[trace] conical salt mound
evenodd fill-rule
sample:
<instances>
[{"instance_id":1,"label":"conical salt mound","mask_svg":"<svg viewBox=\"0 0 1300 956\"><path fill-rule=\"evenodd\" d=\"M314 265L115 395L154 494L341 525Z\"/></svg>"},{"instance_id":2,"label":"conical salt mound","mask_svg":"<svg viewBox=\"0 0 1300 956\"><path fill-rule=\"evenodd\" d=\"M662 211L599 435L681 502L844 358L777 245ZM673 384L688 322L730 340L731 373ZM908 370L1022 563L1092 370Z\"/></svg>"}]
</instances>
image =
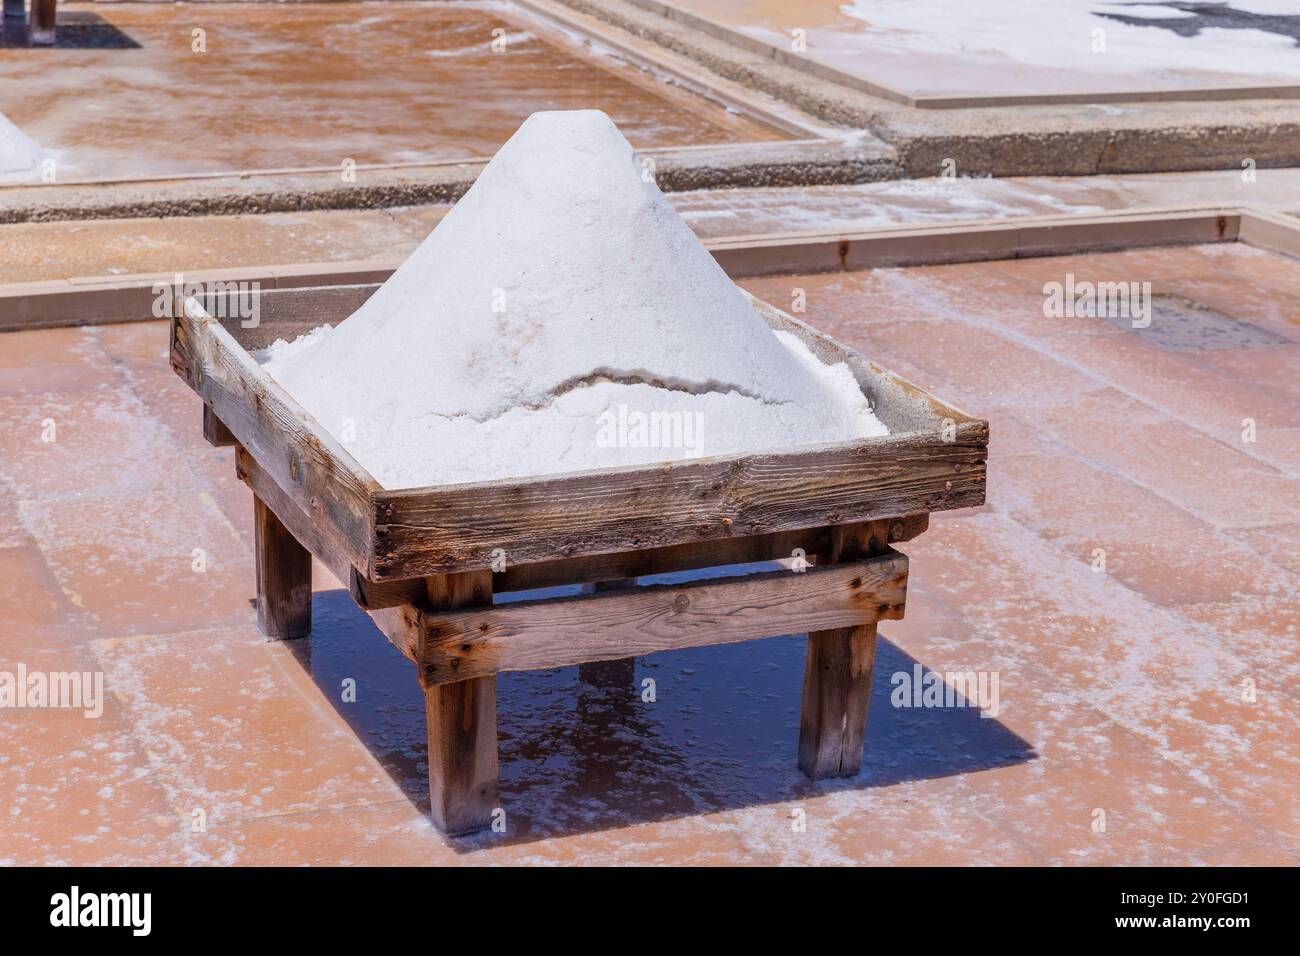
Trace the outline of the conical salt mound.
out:
<instances>
[{"instance_id":1,"label":"conical salt mound","mask_svg":"<svg viewBox=\"0 0 1300 956\"><path fill-rule=\"evenodd\" d=\"M826 368L773 334L659 191L611 120L600 111L534 113L499 151L465 196L374 296L339 328L273 355L267 369L331 432L357 435L351 451L389 487L443 480L500 477L681 457L670 450L614 448L591 441L594 418L615 401L659 408L706 404L714 410L707 453L847 437L878 426L854 386L848 402L827 379ZM438 443L421 468L419 448ZM743 417L728 424L726 408L734 408ZM793 426L792 414L809 420Z\"/></svg>"},{"instance_id":2,"label":"conical salt mound","mask_svg":"<svg viewBox=\"0 0 1300 956\"><path fill-rule=\"evenodd\" d=\"M3 115L0 113L0 174L24 172L35 170L46 155L39 145Z\"/></svg>"}]
</instances>

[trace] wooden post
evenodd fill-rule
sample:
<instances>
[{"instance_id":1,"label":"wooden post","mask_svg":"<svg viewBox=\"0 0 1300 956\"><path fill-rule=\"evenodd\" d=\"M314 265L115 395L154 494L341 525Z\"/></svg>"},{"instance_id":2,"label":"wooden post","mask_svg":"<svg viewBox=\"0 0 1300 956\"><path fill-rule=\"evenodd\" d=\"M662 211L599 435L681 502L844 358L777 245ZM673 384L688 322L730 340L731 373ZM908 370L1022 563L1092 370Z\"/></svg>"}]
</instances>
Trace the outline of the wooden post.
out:
<instances>
[{"instance_id":1,"label":"wooden post","mask_svg":"<svg viewBox=\"0 0 1300 956\"><path fill-rule=\"evenodd\" d=\"M424 687L425 698L431 813L434 824L446 835L466 834L489 826L498 804L498 774L496 677L488 676L458 682ZM492 604L492 572L488 570L431 577L427 579L428 599L434 609L449 610L468 606Z\"/></svg>"},{"instance_id":2,"label":"wooden post","mask_svg":"<svg viewBox=\"0 0 1300 956\"><path fill-rule=\"evenodd\" d=\"M809 633L802 694L798 756L798 767L812 779L855 775L860 768L870 694L877 630L874 624ZM830 563L856 560L882 552L887 546L889 521L832 528Z\"/></svg>"},{"instance_id":3,"label":"wooden post","mask_svg":"<svg viewBox=\"0 0 1300 956\"><path fill-rule=\"evenodd\" d=\"M257 592L257 615L259 628L269 640L282 640L304 637L310 632L312 587L311 555L292 535L260 497L255 496L255 545Z\"/></svg>"},{"instance_id":4,"label":"wooden post","mask_svg":"<svg viewBox=\"0 0 1300 956\"><path fill-rule=\"evenodd\" d=\"M582 684L594 688L607 688L626 689L629 694L633 692L635 681L635 657L628 657L614 660L598 661L579 664L579 679ZM636 578L629 578L595 582L592 589L596 593L625 590L636 587Z\"/></svg>"},{"instance_id":5,"label":"wooden post","mask_svg":"<svg viewBox=\"0 0 1300 956\"><path fill-rule=\"evenodd\" d=\"M216 415L210 404L205 403L203 408L202 429L205 440L214 447L225 447L237 444L237 440L225 425Z\"/></svg>"},{"instance_id":6,"label":"wooden post","mask_svg":"<svg viewBox=\"0 0 1300 956\"><path fill-rule=\"evenodd\" d=\"M30 42L34 45L54 45L56 38L56 0L31 0L31 17L29 31Z\"/></svg>"}]
</instances>

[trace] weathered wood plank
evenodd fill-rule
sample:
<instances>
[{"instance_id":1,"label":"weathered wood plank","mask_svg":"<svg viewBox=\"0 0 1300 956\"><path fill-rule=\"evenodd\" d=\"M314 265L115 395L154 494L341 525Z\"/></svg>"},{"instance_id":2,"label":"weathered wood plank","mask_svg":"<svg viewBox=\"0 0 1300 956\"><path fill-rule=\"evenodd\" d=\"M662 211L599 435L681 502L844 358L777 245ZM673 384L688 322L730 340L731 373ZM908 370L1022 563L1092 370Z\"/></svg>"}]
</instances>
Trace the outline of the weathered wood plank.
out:
<instances>
[{"instance_id":1,"label":"weathered wood plank","mask_svg":"<svg viewBox=\"0 0 1300 956\"><path fill-rule=\"evenodd\" d=\"M362 609L372 610L395 607L405 604L418 604L423 601L426 591L425 578L415 578L381 582L369 581L353 566L349 571L346 579L351 596Z\"/></svg>"},{"instance_id":2,"label":"weathered wood plank","mask_svg":"<svg viewBox=\"0 0 1300 956\"><path fill-rule=\"evenodd\" d=\"M1300 219L1280 212L1254 209L1240 211L1239 218L1239 240L1249 245L1295 258L1300 258Z\"/></svg>"},{"instance_id":3,"label":"weathered wood plank","mask_svg":"<svg viewBox=\"0 0 1300 956\"><path fill-rule=\"evenodd\" d=\"M241 347L250 352L266 348L278 339L292 340L325 324L337 325L358 309L378 289L378 284L361 284L282 289L253 289L209 292L196 298L206 313L220 323ZM220 281L206 282L208 288L219 288Z\"/></svg>"},{"instance_id":4,"label":"weathered wood plank","mask_svg":"<svg viewBox=\"0 0 1300 956\"><path fill-rule=\"evenodd\" d=\"M203 407L202 429L205 440L214 447L224 447L236 445L237 441L232 433L225 426L216 415L210 405L205 403Z\"/></svg>"},{"instance_id":5,"label":"weathered wood plank","mask_svg":"<svg viewBox=\"0 0 1300 956\"><path fill-rule=\"evenodd\" d=\"M311 628L311 609L312 587L311 554L301 545L264 502L255 496L255 554L257 593L257 617L260 630L270 640L294 639L307 636Z\"/></svg>"},{"instance_id":6,"label":"weathered wood plank","mask_svg":"<svg viewBox=\"0 0 1300 956\"><path fill-rule=\"evenodd\" d=\"M420 610L418 614L401 616L393 612L387 629L395 626L400 632L389 636L420 663L426 685L504 672L548 668L806 631L847 626L902 616L906 592L907 558L892 552L866 561L798 572L782 571L670 586L640 587L608 594L542 601L529 601L454 613Z\"/></svg>"},{"instance_id":7,"label":"weathered wood plank","mask_svg":"<svg viewBox=\"0 0 1300 956\"><path fill-rule=\"evenodd\" d=\"M492 566L496 549L502 549L510 566L590 554L623 552L736 536L757 535L983 504L988 427L983 421L958 425L947 442L937 432L892 435L863 442L827 445L800 452L683 462L654 469L637 468L589 472L563 477L377 493L378 524L368 578L382 580Z\"/></svg>"},{"instance_id":8,"label":"weathered wood plank","mask_svg":"<svg viewBox=\"0 0 1300 956\"><path fill-rule=\"evenodd\" d=\"M798 766L812 779L855 775L860 770L878 627L873 624L809 633L801 702Z\"/></svg>"},{"instance_id":9,"label":"weathered wood plank","mask_svg":"<svg viewBox=\"0 0 1300 956\"><path fill-rule=\"evenodd\" d=\"M498 802L498 765L496 676L483 676L454 683L424 685L425 698L431 811L434 824L447 835L468 833L489 826ZM474 572L433 578L428 582L430 607L446 611L491 602L491 572Z\"/></svg>"},{"instance_id":10,"label":"weathered wood plank","mask_svg":"<svg viewBox=\"0 0 1300 956\"><path fill-rule=\"evenodd\" d=\"M622 657L604 660L586 662L578 664L578 679L581 684L597 689L610 689L632 695L635 676L635 657ZM635 577L622 579L597 581L592 585L593 593L610 593L635 589L637 585Z\"/></svg>"},{"instance_id":11,"label":"weathered wood plank","mask_svg":"<svg viewBox=\"0 0 1300 956\"><path fill-rule=\"evenodd\" d=\"M339 536L337 527L326 521L316 521L279 487L243 447L236 447L235 468L237 477L247 485L258 499L265 503L291 534L341 582L348 583L356 575L348 555L348 544ZM419 590L409 591L407 601L395 601L394 604L425 598L425 582L421 579L415 582ZM358 599L358 604L364 609L369 609L368 605Z\"/></svg>"},{"instance_id":12,"label":"weathered wood plank","mask_svg":"<svg viewBox=\"0 0 1300 956\"><path fill-rule=\"evenodd\" d=\"M649 575L791 558L801 551L808 560L822 563L831 546L833 529L822 527L764 535L742 536L610 554L587 556L514 566L493 574L493 593L520 591L566 585L612 582ZM372 610L422 602L425 594L425 578L368 581L354 568L350 570L350 592L361 608ZM888 543L905 543L928 529L929 514L921 513L890 519ZM322 556L322 561L339 575L335 565Z\"/></svg>"},{"instance_id":13,"label":"weathered wood plank","mask_svg":"<svg viewBox=\"0 0 1300 956\"><path fill-rule=\"evenodd\" d=\"M1187 208L1130 210L1094 215L1067 214L928 225L907 225L853 232L838 231L786 233L715 239L708 244L715 259L732 278L819 273L1109 251L1119 249L1211 243L1236 240L1236 210L1210 206Z\"/></svg>"},{"instance_id":14,"label":"weathered wood plank","mask_svg":"<svg viewBox=\"0 0 1300 956\"><path fill-rule=\"evenodd\" d=\"M826 526L785 532L714 539L664 547L579 557L512 566L493 576L496 593L572 584L593 583L728 565L753 563L793 557L799 550L810 560L825 555L830 547L832 530ZM893 518L889 523L889 544L910 541L928 528L929 514L920 513Z\"/></svg>"},{"instance_id":15,"label":"weathered wood plank","mask_svg":"<svg viewBox=\"0 0 1300 956\"><path fill-rule=\"evenodd\" d=\"M878 622L872 621L857 626L809 631L801 703L798 766L812 779L854 775L860 769L870 695ZM855 562L888 552L888 526L884 522L834 528L830 560Z\"/></svg>"},{"instance_id":16,"label":"weathered wood plank","mask_svg":"<svg viewBox=\"0 0 1300 956\"><path fill-rule=\"evenodd\" d=\"M374 517L370 497L377 484L316 421L309 416L270 378L220 324L192 302L172 322L171 364L174 370L200 395L239 443L281 489L315 522L332 526L332 536L345 546L350 564L365 568L369 558Z\"/></svg>"}]
</instances>

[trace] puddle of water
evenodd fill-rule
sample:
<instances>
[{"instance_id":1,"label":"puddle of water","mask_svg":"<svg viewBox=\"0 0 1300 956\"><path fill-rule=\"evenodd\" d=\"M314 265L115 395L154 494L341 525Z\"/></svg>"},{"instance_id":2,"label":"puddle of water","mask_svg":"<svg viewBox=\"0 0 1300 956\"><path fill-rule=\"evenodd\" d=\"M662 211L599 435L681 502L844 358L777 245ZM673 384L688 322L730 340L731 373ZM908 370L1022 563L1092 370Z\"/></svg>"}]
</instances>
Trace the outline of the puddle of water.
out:
<instances>
[{"instance_id":1,"label":"puddle of water","mask_svg":"<svg viewBox=\"0 0 1300 956\"><path fill-rule=\"evenodd\" d=\"M1200 351L1255 348L1286 344L1289 340L1269 330L1232 317L1210 306L1176 293L1156 293L1151 296L1150 326L1143 328L1134 326L1131 317L1105 310L1101 317L1111 324L1130 331L1163 348L1178 351Z\"/></svg>"}]
</instances>

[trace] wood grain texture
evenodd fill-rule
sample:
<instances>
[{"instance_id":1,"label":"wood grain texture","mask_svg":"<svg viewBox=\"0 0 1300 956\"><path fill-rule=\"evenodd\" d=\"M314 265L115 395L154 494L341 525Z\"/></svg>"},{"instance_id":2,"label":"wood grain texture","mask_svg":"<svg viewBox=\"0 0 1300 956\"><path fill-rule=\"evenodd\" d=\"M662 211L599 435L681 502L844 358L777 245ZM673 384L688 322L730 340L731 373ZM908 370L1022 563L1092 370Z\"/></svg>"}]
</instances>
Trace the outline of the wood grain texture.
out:
<instances>
[{"instance_id":1,"label":"wood grain texture","mask_svg":"<svg viewBox=\"0 0 1300 956\"><path fill-rule=\"evenodd\" d=\"M815 629L834 628L902 617L906 594L907 558L893 552L860 562L798 572L782 571L668 586L639 587L606 594L516 603L452 613L420 610L415 617L389 612L399 632L395 642L418 657L426 686L507 671L532 670L648 654L660 651L735 642Z\"/></svg>"},{"instance_id":2,"label":"wood grain texture","mask_svg":"<svg viewBox=\"0 0 1300 956\"><path fill-rule=\"evenodd\" d=\"M716 539L666 547L556 560L513 566L493 574L493 589L496 594L566 585L614 582L636 577L789 558L797 552L819 564L829 550L833 529L822 527L772 534ZM351 570L350 592L361 608L371 610L421 602L425 589L424 577L377 582L364 579L356 569ZM889 543L907 542L926 530L930 519L927 513L900 516L889 521Z\"/></svg>"},{"instance_id":3,"label":"wood grain texture","mask_svg":"<svg viewBox=\"0 0 1300 956\"><path fill-rule=\"evenodd\" d=\"M174 370L199 394L258 465L315 523L332 526L328 536L346 550L350 564L364 568L368 564L374 517L370 495L378 486L341 446L268 377L247 352L235 342L224 328L190 300L180 316L172 320L171 363Z\"/></svg>"},{"instance_id":4,"label":"wood grain texture","mask_svg":"<svg viewBox=\"0 0 1300 956\"><path fill-rule=\"evenodd\" d=\"M349 592L360 608L371 610L394 607L406 604L419 604L423 599L426 592L425 578L415 578L381 582L374 582L366 579L356 567L349 568L347 581Z\"/></svg>"},{"instance_id":5,"label":"wood grain texture","mask_svg":"<svg viewBox=\"0 0 1300 956\"><path fill-rule=\"evenodd\" d=\"M790 558L799 550L809 559L818 559L829 552L833 530L826 526L785 532L712 539L659 548L652 548L511 566L493 576L495 593L572 584L596 583L651 575ZM893 518L889 523L889 544L910 541L928 528L929 514L920 513Z\"/></svg>"},{"instance_id":6,"label":"wood grain texture","mask_svg":"<svg viewBox=\"0 0 1300 956\"><path fill-rule=\"evenodd\" d=\"M764 534L977 505L984 502L987 423L975 422L957 426L951 442L936 434L918 433L887 436L862 442L820 446L806 451L678 463L670 466L590 472L561 478L489 483L379 494L374 554L368 577L380 580L491 566L494 550L501 548L511 566L590 554L623 552L738 536Z\"/></svg>"},{"instance_id":7,"label":"wood grain texture","mask_svg":"<svg viewBox=\"0 0 1300 956\"><path fill-rule=\"evenodd\" d=\"M424 688L426 715L431 813L434 824L447 835L465 834L489 826L498 803L498 764L496 676L486 676L447 684L426 684ZM491 602L491 572L474 572L429 579L429 607L447 611Z\"/></svg>"},{"instance_id":8,"label":"wood grain texture","mask_svg":"<svg viewBox=\"0 0 1300 956\"><path fill-rule=\"evenodd\" d=\"M856 775L861 766L878 626L873 623L855 627L809 633L801 702L798 765L810 779Z\"/></svg>"},{"instance_id":9,"label":"wood grain texture","mask_svg":"<svg viewBox=\"0 0 1300 956\"><path fill-rule=\"evenodd\" d=\"M264 502L255 496L255 556L257 591L257 617L260 630L270 640L281 640L305 637L310 632L312 587L311 554L301 545Z\"/></svg>"},{"instance_id":10,"label":"wood grain texture","mask_svg":"<svg viewBox=\"0 0 1300 956\"><path fill-rule=\"evenodd\" d=\"M630 695L634 693L635 665L635 657L623 657L604 660L586 662L578 664L578 678L580 683L592 688L625 692ZM601 580L591 584L593 593L610 593L631 590L637 587L636 578L623 578L612 580Z\"/></svg>"},{"instance_id":11,"label":"wood grain texture","mask_svg":"<svg viewBox=\"0 0 1300 956\"><path fill-rule=\"evenodd\" d=\"M874 621L851 627L813 630L809 632L802 693L798 758L798 766L812 779L855 775L860 768L870 696L878 623ZM888 523L875 522L834 529L830 560L855 562L888 552Z\"/></svg>"},{"instance_id":12,"label":"wood grain texture","mask_svg":"<svg viewBox=\"0 0 1300 956\"><path fill-rule=\"evenodd\" d=\"M340 536L337 527L329 522L317 521L277 484L243 447L237 447L235 457L235 473L274 514L299 543L320 561L339 581L348 583L355 573L349 557L349 543ZM422 598L425 590L424 581L420 579L416 596ZM365 610L367 605L357 602Z\"/></svg>"},{"instance_id":13,"label":"wood grain texture","mask_svg":"<svg viewBox=\"0 0 1300 956\"><path fill-rule=\"evenodd\" d=\"M493 594L577 584L597 584L650 575L792 558L798 550L815 563L823 563L831 545L833 529L824 527L772 534L708 540L680 545L511 566L493 576ZM308 546L342 580L348 580L350 593L362 609L374 610L422 602L426 587L424 577L375 582L365 579L357 569L338 565ZM928 529L929 514L921 513L890 519L888 543L907 542Z\"/></svg>"}]
</instances>

